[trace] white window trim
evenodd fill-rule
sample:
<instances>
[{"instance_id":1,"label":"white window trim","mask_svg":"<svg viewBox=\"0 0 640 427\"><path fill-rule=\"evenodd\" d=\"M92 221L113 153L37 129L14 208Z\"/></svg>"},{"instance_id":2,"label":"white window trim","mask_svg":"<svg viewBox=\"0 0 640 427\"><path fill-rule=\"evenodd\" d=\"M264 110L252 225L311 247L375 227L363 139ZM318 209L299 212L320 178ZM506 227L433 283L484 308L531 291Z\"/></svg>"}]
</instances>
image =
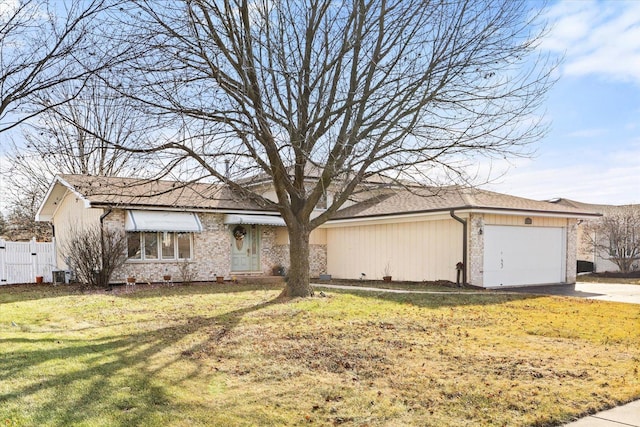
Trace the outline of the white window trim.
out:
<instances>
[{"instance_id":1,"label":"white window trim","mask_svg":"<svg viewBox=\"0 0 640 427\"><path fill-rule=\"evenodd\" d=\"M134 263L173 263L183 261L192 261L194 258L194 232L168 232L174 235L173 241L174 247L174 258L163 258L162 251L162 237L163 231L159 231L155 232L158 237L157 242L157 250L158 258L145 259L145 245L144 234L147 233L155 233L154 232L144 231L128 231L127 234L138 234L140 241L140 258L136 258L128 257L127 262ZM179 251L178 244L178 234L187 234L189 239L190 258L178 258ZM128 246L127 248L127 256L128 254Z\"/></svg>"}]
</instances>

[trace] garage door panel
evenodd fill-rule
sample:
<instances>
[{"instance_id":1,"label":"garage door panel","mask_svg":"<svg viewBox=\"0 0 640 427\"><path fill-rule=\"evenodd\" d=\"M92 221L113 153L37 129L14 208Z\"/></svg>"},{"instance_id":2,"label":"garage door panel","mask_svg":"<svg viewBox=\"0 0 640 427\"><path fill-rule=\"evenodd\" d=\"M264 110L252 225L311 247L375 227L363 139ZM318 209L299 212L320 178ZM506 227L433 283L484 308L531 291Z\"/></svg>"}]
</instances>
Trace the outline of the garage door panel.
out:
<instances>
[{"instance_id":1,"label":"garage door panel","mask_svg":"<svg viewBox=\"0 0 640 427\"><path fill-rule=\"evenodd\" d=\"M485 226L484 235L484 264L483 279L484 287L493 287L557 283L564 282L565 237L564 228L548 227Z\"/></svg>"}]
</instances>

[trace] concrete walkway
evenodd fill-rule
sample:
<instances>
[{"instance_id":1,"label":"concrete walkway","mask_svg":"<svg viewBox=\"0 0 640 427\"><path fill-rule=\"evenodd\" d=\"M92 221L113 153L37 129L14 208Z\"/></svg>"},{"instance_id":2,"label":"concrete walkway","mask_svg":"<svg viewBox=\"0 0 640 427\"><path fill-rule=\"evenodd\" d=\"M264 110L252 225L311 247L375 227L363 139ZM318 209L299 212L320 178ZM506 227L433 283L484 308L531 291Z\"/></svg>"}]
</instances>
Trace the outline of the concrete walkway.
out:
<instances>
[{"instance_id":1,"label":"concrete walkway","mask_svg":"<svg viewBox=\"0 0 640 427\"><path fill-rule=\"evenodd\" d=\"M426 291L416 290L394 289L388 289L384 288L360 286L342 285L336 285L320 283L312 283L311 286L335 289L378 292L396 293L405 294L409 293L418 294L475 294L473 293L482 294L491 294L485 290L479 291L459 291L455 290L449 291Z\"/></svg>"},{"instance_id":2,"label":"concrete walkway","mask_svg":"<svg viewBox=\"0 0 640 427\"><path fill-rule=\"evenodd\" d=\"M537 295L551 295L568 296L624 303L640 304L640 285L597 283L579 283L572 285L556 285L534 286L517 287L486 290L470 291L427 291L395 289L386 289L374 287L342 285L336 285L320 283L311 284L312 286L339 289L379 292L402 293L431 294L482 294L489 295L499 293L525 293Z\"/></svg>"},{"instance_id":3,"label":"concrete walkway","mask_svg":"<svg viewBox=\"0 0 640 427\"><path fill-rule=\"evenodd\" d=\"M483 294L487 295L512 292L542 295L552 295L569 296L601 300L636 304L640 304L640 285L588 283L578 283L574 285L556 285L510 288L499 291L428 291L419 291L338 285L322 284L312 284L312 286L328 288L378 292L428 294ZM566 427L640 427L640 399L636 401L588 416L566 425Z\"/></svg>"},{"instance_id":4,"label":"concrete walkway","mask_svg":"<svg viewBox=\"0 0 640 427\"><path fill-rule=\"evenodd\" d=\"M577 421L567 424L566 427L626 427L624 426L640 427L640 400L635 401L606 411L599 412L593 415L582 418Z\"/></svg>"},{"instance_id":5,"label":"concrete walkway","mask_svg":"<svg viewBox=\"0 0 640 427\"><path fill-rule=\"evenodd\" d=\"M525 293L540 295L554 295L578 297L582 298L615 302L619 302L635 304L640 304L640 285L601 283L591 283L579 282L574 285L552 285L538 286L516 287L505 289L512 292Z\"/></svg>"}]
</instances>

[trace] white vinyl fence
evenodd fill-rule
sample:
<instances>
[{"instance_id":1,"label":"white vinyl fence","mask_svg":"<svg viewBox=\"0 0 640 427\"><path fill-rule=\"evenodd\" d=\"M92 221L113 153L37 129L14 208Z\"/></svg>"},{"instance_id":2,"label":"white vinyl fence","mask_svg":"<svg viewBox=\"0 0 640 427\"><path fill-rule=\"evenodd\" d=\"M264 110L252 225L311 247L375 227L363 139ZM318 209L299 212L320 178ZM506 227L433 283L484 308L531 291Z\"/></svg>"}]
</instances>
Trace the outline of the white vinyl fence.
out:
<instances>
[{"instance_id":1,"label":"white vinyl fence","mask_svg":"<svg viewBox=\"0 0 640 427\"><path fill-rule=\"evenodd\" d=\"M44 282L52 282L52 272L56 267L55 242L38 242L34 239L29 242L13 242L5 241L0 239L0 285L14 284L19 283L36 283L36 276L42 276Z\"/></svg>"}]
</instances>

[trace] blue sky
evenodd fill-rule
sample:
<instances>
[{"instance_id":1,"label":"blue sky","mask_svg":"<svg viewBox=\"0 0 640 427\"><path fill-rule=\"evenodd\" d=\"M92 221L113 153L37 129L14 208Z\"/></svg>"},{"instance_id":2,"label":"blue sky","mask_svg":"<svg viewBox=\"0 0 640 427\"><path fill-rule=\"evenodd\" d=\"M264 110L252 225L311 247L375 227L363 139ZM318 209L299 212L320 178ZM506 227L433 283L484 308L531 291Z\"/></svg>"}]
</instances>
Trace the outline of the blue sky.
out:
<instances>
[{"instance_id":1,"label":"blue sky","mask_svg":"<svg viewBox=\"0 0 640 427\"><path fill-rule=\"evenodd\" d=\"M551 2L548 17L554 25L540 48L555 55L564 55L564 60L558 71L558 81L549 94L546 106L546 118L551 124L550 133L533 147L535 155L531 158L494 161L490 168L498 178L483 188L533 199L545 199L563 197L591 203L619 204L640 203L640 0L611 0L605 1L570 0ZM0 184L0 197L3 192Z\"/></svg>"},{"instance_id":2,"label":"blue sky","mask_svg":"<svg viewBox=\"0 0 640 427\"><path fill-rule=\"evenodd\" d=\"M549 94L546 106L546 118L552 122L549 134L536 144L534 158L511 160L507 171L505 162L497 162L492 166L505 174L484 188L519 196L537 199L563 197L591 203L621 204L640 203L640 1L589 1L573 0L553 2L547 14L554 24L541 49L565 56L558 73L559 79Z\"/></svg>"}]
</instances>

